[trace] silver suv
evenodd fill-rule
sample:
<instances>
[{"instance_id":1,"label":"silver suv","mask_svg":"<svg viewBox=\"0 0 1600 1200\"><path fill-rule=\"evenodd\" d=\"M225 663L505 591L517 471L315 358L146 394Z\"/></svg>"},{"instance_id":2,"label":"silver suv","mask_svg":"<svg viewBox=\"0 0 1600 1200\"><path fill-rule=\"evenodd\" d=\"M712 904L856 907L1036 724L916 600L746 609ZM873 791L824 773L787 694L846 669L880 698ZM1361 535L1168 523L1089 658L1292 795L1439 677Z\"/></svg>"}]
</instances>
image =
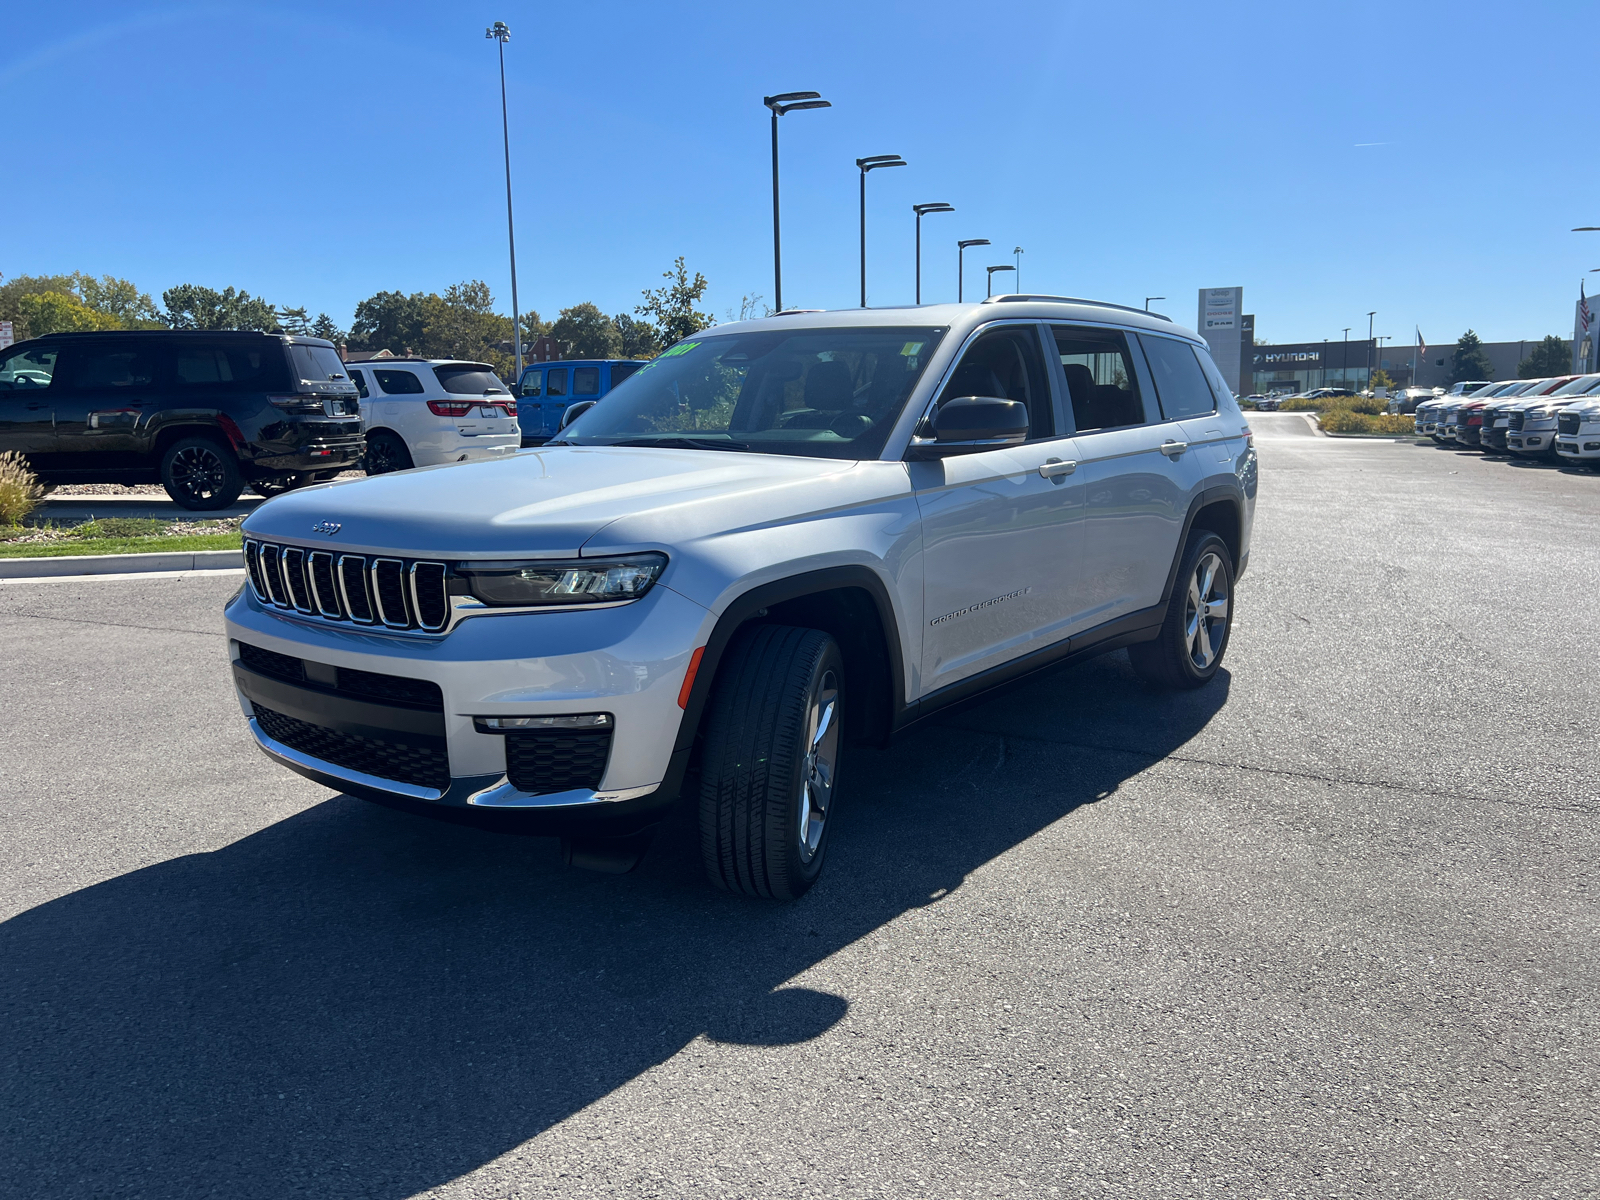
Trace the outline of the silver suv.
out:
<instances>
[{"instance_id":1,"label":"silver suv","mask_svg":"<svg viewBox=\"0 0 1600 1200\"><path fill-rule=\"evenodd\" d=\"M1201 688L1217 675L1229 642L1235 581L1248 560L1257 477L1252 435L1201 339L1140 310L1063 298L1011 295L978 304L784 315L718 327L669 348L542 447L501 460L403 472L298 491L262 507L245 522L249 581L225 611L233 674L251 733L268 757L333 789L423 813L564 836L572 861L625 870L680 792L697 804L705 869L716 884L758 896L795 898L821 871L852 743L879 743L949 705L1057 665L1126 646L1137 672L1160 687Z\"/></svg>"}]
</instances>

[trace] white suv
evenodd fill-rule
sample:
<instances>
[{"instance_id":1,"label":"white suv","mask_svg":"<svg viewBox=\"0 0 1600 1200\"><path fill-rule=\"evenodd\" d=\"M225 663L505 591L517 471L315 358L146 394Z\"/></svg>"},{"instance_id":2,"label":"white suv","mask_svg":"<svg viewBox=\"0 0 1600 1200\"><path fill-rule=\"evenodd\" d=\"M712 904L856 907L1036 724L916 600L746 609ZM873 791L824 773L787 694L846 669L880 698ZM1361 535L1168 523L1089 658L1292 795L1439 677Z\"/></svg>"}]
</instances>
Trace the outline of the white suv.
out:
<instances>
[{"instance_id":1,"label":"white suv","mask_svg":"<svg viewBox=\"0 0 1600 1200\"><path fill-rule=\"evenodd\" d=\"M225 610L233 675L252 736L271 759L331 788L416 812L565 837L572 861L626 870L682 790L698 808L704 864L714 883L750 894L791 899L808 889L822 867L851 742L878 743L947 706L1042 670L1126 646L1136 671L1162 687L1201 688L1217 675L1231 632L1234 583L1248 559L1258 476L1252 435L1201 339L1162 318L1118 306L1039 296L1006 296L976 304L792 314L722 326L672 346L542 447L504 461L327 484L291 493L255 511L244 523L249 580Z\"/></svg>"},{"instance_id":2,"label":"white suv","mask_svg":"<svg viewBox=\"0 0 1600 1200\"><path fill-rule=\"evenodd\" d=\"M490 365L463 361L388 358L350 365L347 370L358 388L367 449L366 469L369 476L420 466L508 457L521 447L516 401Z\"/></svg>"}]
</instances>

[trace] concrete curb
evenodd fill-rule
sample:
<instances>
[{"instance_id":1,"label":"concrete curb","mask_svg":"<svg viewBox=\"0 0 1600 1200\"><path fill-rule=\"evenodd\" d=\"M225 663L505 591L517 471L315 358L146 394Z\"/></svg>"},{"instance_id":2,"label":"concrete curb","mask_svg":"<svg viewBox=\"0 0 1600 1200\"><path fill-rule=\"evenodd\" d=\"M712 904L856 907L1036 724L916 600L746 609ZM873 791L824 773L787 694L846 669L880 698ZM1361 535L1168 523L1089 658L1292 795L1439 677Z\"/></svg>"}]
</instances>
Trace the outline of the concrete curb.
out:
<instances>
[{"instance_id":1,"label":"concrete curb","mask_svg":"<svg viewBox=\"0 0 1600 1200\"><path fill-rule=\"evenodd\" d=\"M71 555L19 558L0 558L0 579L33 578L103 574L117 574L243 568L243 549L230 550L97 555Z\"/></svg>"}]
</instances>

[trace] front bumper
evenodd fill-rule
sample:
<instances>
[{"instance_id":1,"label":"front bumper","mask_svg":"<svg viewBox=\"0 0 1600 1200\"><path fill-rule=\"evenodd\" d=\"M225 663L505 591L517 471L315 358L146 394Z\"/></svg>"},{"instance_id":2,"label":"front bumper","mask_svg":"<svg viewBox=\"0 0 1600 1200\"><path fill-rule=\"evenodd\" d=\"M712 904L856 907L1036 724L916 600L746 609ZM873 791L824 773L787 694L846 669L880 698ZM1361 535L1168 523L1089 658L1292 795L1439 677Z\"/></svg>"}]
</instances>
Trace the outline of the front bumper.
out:
<instances>
[{"instance_id":1,"label":"front bumper","mask_svg":"<svg viewBox=\"0 0 1600 1200\"><path fill-rule=\"evenodd\" d=\"M1547 429L1524 429L1520 431L1507 433L1506 448L1516 453L1527 454L1543 454L1551 451L1556 435L1554 427Z\"/></svg>"},{"instance_id":2,"label":"front bumper","mask_svg":"<svg viewBox=\"0 0 1600 1200\"><path fill-rule=\"evenodd\" d=\"M389 634L266 609L246 587L227 607L226 626L239 700L257 744L273 761L330 788L401 807L499 827L514 816L528 833L636 825L676 798L662 783L671 781L673 753L683 713L676 702L691 654L709 632L709 611L661 585L633 604L589 611L486 614L465 619L446 635ZM510 781L506 735L479 731L474 717L555 716L608 712L614 724L599 786L525 792ZM409 711L262 676L239 662L240 642L324 670L363 672L438 685L443 713ZM386 743L436 745L447 755L448 775L428 781L386 776L381 759L365 770L337 763L272 735L286 718L334 737L358 736Z\"/></svg>"},{"instance_id":3,"label":"front bumper","mask_svg":"<svg viewBox=\"0 0 1600 1200\"><path fill-rule=\"evenodd\" d=\"M1591 430L1586 432L1582 431L1576 434L1557 434L1556 451L1561 458L1577 461L1589 461L1600 460L1600 430Z\"/></svg>"}]
</instances>

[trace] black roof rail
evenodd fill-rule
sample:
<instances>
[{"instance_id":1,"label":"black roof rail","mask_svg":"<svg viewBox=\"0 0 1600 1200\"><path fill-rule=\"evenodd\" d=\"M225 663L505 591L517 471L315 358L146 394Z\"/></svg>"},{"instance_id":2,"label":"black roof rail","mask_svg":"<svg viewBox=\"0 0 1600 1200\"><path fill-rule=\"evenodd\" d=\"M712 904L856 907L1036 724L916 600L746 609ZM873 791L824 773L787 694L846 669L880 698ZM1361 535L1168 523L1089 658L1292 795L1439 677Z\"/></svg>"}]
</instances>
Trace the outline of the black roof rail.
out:
<instances>
[{"instance_id":1,"label":"black roof rail","mask_svg":"<svg viewBox=\"0 0 1600 1200\"><path fill-rule=\"evenodd\" d=\"M1042 294L1010 294L987 298L981 302L985 304L1015 302L1053 302L1079 304L1137 313L1166 321L1172 324L1172 318L1163 314L1136 307L1084 298Z\"/></svg>"},{"instance_id":2,"label":"black roof rail","mask_svg":"<svg viewBox=\"0 0 1600 1200\"><path fill-rule=\"evenodd\" d=\"M217 330L180 330L157 328L157 329L73 331L59 331L38 335L38 338L83 338L164 336L169 337L196 337L220 335L270 337L304 337L319 341L327 341L308 334L304 335L292 334L282 331L270 333L262 331L221 329Z\"/></svg>"}]
</instances>

